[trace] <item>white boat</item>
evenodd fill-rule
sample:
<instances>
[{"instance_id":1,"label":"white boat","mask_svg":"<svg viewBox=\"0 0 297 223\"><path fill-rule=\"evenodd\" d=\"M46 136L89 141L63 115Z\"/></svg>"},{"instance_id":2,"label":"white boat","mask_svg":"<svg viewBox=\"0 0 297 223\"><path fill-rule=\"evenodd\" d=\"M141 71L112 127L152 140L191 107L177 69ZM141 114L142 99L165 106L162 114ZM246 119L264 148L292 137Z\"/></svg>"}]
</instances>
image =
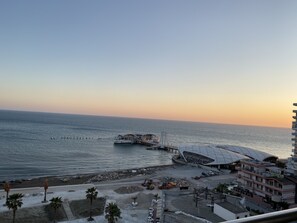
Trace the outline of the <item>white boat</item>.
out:
<instances>
[{"instance_id":1,"label":"white boat","mask_svg":"<svg viewBox=\"0 0 297 223\"><path fill-rule=\"evenodd\" d=\"M141 136L143 142L150 143L148 144L156 145L160 143L160 138L157 136L153 134L144 134L146 135L142 135L142 138Z\"/></svg>"},{"instance_id":2,"label":"white boat","mask_svg":"<svg viewBox=\"0 0 297 223\"><path fill-rule=\"evenodd\" d=\"M135 143L135 139L132 134L127 134L129 135L123 135L125 136L119 135L116 137L115 136L114 143L115 144L133 144Z\"/></svg>"},{"instance_id":3,"label":"white boat","mask_svg":"<svg viewBox=\"0 0 297 223\"><path fill-rule=\"evenodd\" d=\"M151 145L155 145L159 144L160 140L159 137L153 134L143 134L145 135L137 134L128 134L124 135L118 135L114 140L114 144L134 144Z\"/></svg>"},{"instance_id":4,"label":"white boat","mask_svg":"<svg viewBox=\"0 0 297 223\"><path fill-rule=\"evenodd\" d=\"M114 142L114 144L132 144L135 143L131 140L119 139L115 139Z\"/></svg>"}]
</instances>

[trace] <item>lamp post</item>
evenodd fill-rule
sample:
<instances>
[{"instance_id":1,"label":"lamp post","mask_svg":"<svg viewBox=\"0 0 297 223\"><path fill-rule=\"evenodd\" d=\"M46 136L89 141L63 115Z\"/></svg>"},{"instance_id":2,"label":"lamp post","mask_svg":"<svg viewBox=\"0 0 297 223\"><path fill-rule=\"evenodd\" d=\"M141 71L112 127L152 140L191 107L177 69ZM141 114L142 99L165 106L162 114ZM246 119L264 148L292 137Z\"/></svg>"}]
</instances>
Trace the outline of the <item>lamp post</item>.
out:
<instances>
[{"instance_id":1,"label":"lamp post","mask_svg":"<svg viewBox=\"0 0 297 223\"><path fill-rule=\"evenodd\" d=\"M46 197L48 186L48 181L49 180L45 179L44 184L44 199L42 203L46 203L47 202Z\"/></svg>"}]
</instances>

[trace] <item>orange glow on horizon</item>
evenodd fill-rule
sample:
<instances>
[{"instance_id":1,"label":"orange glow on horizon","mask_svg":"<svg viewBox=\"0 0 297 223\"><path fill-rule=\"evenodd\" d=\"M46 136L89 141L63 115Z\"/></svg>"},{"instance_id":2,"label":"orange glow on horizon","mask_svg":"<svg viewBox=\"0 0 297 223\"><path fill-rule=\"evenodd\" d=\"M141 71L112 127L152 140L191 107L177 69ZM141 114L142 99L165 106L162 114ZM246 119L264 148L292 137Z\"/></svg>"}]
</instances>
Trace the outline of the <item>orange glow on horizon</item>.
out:
<instances>
[{"instance_id":1,"label":"orange glow on horizon","mask_svg":"<svg viewBox=\"0 0 297 223\"><path fill-rule=\"evenodd\" d=\"M35 94L12 94L9 99L0 96L0 104L4 109L35 111L77 114L139 118L173 120L197 122L218 123L228 124L249 125L278 127L291 128L292 118L293 102L291 98L284 102L281 97L277 100L266 101L262 98L258 99L241 100L235 97L227 100L222 97L213 96L197 98L179 94L179 95L173 98L170 94L160 97L152 93L140 96L133 94L126 93L126 95L121 95L120 91L109 90L109 92L101 95L95 92L84 92L84 94L74 94L63 89L63 91L45 92L41 95Z\"/></svg>"},{"instance_id":2,"label":"orange glow on horizon","mask_svg":"<svg viewBox=\"0 0 297 223\"><path fill-rule=\"evenodd\" d=\"M60 104L50 104L42 105L38 104L28 106L22 105L15 110L39 111L44 112L78 114L86 115L109 116L134 118L155 119L168 120L183 121L227 124L274 127L291 128L292 118L293 112L290 110L282 112L277 110L269 112L260 109L250 110L238 109L234 110L204 107L205 108L198 108L192 109L181 106L175 108L171 107L167 107L149 108L149 106L145 106L133 109L128 107L129 106L124 107L112 105L102 107L98 105L90 106L84 105L78 106L74 103L68 103L66 107L63 103Z\"/></svg>"}]
</instances>

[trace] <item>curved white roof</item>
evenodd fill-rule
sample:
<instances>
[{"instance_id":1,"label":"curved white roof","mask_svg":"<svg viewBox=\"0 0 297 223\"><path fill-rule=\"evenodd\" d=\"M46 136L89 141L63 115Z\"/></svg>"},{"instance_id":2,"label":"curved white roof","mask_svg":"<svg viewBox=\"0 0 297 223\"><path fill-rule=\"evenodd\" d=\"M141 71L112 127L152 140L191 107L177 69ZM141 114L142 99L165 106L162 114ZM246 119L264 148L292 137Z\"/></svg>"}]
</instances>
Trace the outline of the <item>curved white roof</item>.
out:
<instances>
[{"instance_id":1,"label":"curved white roof","mask_svg":"<svg viewBox=\"0 0 297 223\"><path fill-rule=\"evenodd\" d=\"M277 159L278 157L268 153L256 150L251 148L239 146L225 145L216 145L216 147L220 148L237 153L247 156L251 158L259 161L263 161L268 158L273 158Z\"/></svg>"},{"instance_id":2,"label":"curved white roof","mask_svg":"<svg viewBox=\"0 0 297 223\"><path fill-rule=\"evenodd\" d=\"M193 145L191 146L180 146L178 149L180 153L186 161L186 159L183 154L185 151L188 152L195 153L209 158L213 160L215 160L211 162L203 165L219 165L230 164L239 161L243 159L250 159L249 157L221 148L214 146L208 145L196 146L198 145Z\"/></svg>"}]
</instances>

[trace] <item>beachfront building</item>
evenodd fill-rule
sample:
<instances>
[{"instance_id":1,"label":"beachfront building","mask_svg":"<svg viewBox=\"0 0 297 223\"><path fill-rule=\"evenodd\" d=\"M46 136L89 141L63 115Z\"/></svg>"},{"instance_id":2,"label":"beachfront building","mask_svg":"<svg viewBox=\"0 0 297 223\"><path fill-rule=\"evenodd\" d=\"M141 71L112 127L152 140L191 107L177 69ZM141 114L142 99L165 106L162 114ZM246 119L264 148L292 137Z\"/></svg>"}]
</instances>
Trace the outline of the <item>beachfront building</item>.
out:
<instances>
[{"instance_id":1,"label":"beachfront building","mask_svg":"<svg viewBox=\"0 0 297 223\"><path fill-rule=\"evenodd\" d=\"M201 165L214 167L221 168L225 168L229 169L237 164L241 160L250 159L262 161L276 161L277 157L267 153L260 151L255 150L250 148L238 146L218 145L193 145L191 146L182 146L178 147L179 155L174 158L174 161L181 162L193 165Z\"/></svg>"},{"instance_id":2,"label":"beachfront building","mask_svg":"<svg viewBox=\"0 0 297 223\"><path fill-rule=\"evenodd\" d=\"M293 111L294 115L293 114L292 131L293 129L292 136L293 146L292 153L291 157L288 159L286 171L289 173L294 174L292 175L297 175L297 110L294 109ZM297 103L294 103L293 106L297 106Z\"/></svg>"},{"instance_id":3,"label":"beachfront building","mask_svg":"<svg viewBox=\"0 0 297 223\"><path fill-rule=\"evenodd\" d=\"M255 194L269 200L276 202L286 202L290 204L294 204L297 202L296 197L296 186L297 180L296 178L284 175L283 169L276 167L274 163L252 160L242 160L240 163L241 167L238 172L237 181L239 182L240 186L249 191L253 194Z\"/></svg>"}]
</instances>

